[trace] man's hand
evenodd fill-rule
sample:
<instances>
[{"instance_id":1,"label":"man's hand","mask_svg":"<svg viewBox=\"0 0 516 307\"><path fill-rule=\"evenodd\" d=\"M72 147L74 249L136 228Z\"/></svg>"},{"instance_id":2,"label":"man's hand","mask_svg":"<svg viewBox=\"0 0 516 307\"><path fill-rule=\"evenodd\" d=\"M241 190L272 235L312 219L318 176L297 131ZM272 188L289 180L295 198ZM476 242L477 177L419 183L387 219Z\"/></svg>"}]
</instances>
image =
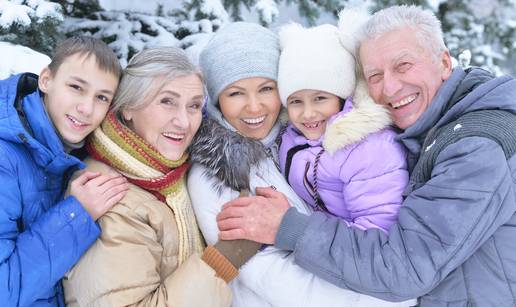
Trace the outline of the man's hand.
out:
<instances>
[{"instance_id":1,"label":"man's hand","mask_svg":"<svg viewBox=\"0 0 516 307\"><path fill-rule=\"evenodd\" d=\"M70 182L70 194L76 198L95 221L110 209L114 205L120 201L124 197L128 189L127 179L119 174L102 174L98 172L92 172L86 171Z\"/></svg>"},{"instance_id":2,"label":"man's hand","mask_svg":"<svg viewBox=\"0 0 516 307\"><path fill-rule=\"evenodd\" d=\"M256 188L256 192L257 196L243 197L238 198L227 203L223 206L222 210L217 216L217 223L220 231L219 238L225 240L245 239L268 244L274 244L276 235L284 215L290 207L287 198L281 193L269 187L264 188Z\"/></svg>"}]
</instances>

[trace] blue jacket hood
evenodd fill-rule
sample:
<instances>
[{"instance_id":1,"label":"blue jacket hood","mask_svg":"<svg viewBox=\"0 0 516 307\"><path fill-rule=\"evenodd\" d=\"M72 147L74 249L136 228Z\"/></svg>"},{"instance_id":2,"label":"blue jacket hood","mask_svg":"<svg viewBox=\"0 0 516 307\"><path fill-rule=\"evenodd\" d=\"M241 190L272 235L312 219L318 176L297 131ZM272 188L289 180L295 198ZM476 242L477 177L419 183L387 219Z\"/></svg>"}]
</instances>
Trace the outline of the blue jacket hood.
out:
<instances>
[{"instance_id":1,"label":"blue jacket hood","mask_svg":"<svg viewBox=\"0 0 516 307\"><path fill-rule=\"evenodd\" d=\"M51 173L62 173L62 170L73 166L84 167L83 163L74 157L65 152L61 139L57 134L53 125L49 119L38 89L38 76L30 73L23 73L0 81L0 139L9 142L23 144L31 153L37 164L44 168Z\"/></svg>"},{"instance_id":2,"label":"blue jacket hood","mask_svg":"<svg viewBox=\"0 0 516 307\"><path fill-rule=\"evenodd\" d=\"M0 81L0 101L2 102L0 105L0 138L6 141L17 143L21 143L23 142L18 135L21 133L27 133L20 119L17 111L15 107L15 103L17 95L17 88L21 75L16 75Z\"/></svg>"}]
</instances>

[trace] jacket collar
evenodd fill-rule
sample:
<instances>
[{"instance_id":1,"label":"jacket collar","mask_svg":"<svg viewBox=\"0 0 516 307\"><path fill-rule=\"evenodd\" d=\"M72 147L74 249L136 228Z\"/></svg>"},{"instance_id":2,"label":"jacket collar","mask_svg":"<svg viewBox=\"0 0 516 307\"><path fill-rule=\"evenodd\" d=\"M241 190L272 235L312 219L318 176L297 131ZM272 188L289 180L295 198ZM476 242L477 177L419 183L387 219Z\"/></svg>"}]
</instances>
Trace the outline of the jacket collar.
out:
<instances>
[{"instance_id":1,"label":"jacket collar","mask_svg":"<svg viewBox=\"0 0 516 307\"><path fill-rule=\"evenodd\" d=\"M488 71L478 68L472 68L465 70L457 66L452 72L451 76L442 84L428 108L414 124L397 137L408 149L411 154L419 155L421 145L429 131L434 127L440 127L466 113L477 110L486 109L506 109L516 113L513 98L516 93L513 79L507 76L496 78Z\"/></svg>"},{"instance_id":2,"label":"jacket collar","mask_svg":"<svg viewBox=\"0 0 516 307\"><path fill-rule=\"evenodd\" d=\"M204 175L210 178L215 178L217 183L214 187L220 193L223 187L228 187L234 190L239 191L246 189L249 190L251 168L256 165L261 161L266 159L266 151L263 144L257 140L244 137L232 129L228 128L212 118L208 118L203 120L199 129L189 149L191 162L201 164L205 169Z\"/></svg>"},{"instance_id":3,"label":"jacket collar","mask_svg":"<svg viewBox=\"0 0 516 307\"><path fill-rule=\"evenodd\" d=\"M61 174L68 168L73 166L84 167L83 163L74 157L67 154L64 150L63 145L53 126L47 114L39 91L37 85L37 75L27 73L12 77L3 85L8 87L1 89L8 91L7 95L12 99L5 101L7 109L8 120L1 125L0 129L5 131L1 133L0 137L10 142L21 143L30 151L36 163L50 173Z\"/></svg>"},{"instance_id":4,"label":"jacket collar","mask_svg":"<svg viewBox=\"0 0 516 307\"><path fill-rule=\"evenodd\" d=\"M353 95L353 104L350 111L332 121L327 128L324 136L323 147L331 154L347 146L358 142L364 139L369 135L389 127L392 122L387 109L382 106L375 103L368 93L367 85L364 80L360 79L357 83L356 89Z\"/></svg>"},{"instance_id":5,"label":"jacket collar","mask_svg":"<svg viewBox=\"0 0 516 307\"><path fill-rule=\"evenodd\" d=\"M325 150L332 154L341 149L365 139L369 134L374 133L386 128L391 124L391 120L388 111L383 107L375 103L369 95L365 81L359 80L354 94L352 99L348 98L344 105L343 110L330 118L324 135L318 140L308 140L290 124L288 133L296 134L294 142L297 144L307 143L311 146L323 146Z\"/></svg>"}]
</instances>

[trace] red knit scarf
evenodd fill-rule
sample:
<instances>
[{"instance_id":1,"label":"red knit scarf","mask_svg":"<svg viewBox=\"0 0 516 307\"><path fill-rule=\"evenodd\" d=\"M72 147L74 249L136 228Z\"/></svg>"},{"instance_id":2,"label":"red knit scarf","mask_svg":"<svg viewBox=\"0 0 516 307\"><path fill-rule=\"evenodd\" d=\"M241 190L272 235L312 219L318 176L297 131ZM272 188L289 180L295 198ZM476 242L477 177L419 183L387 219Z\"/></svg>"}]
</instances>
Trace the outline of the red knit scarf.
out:
<instances>
[{"instance_id":1,"label":"red knit scarf","mask_svg":"<svg viewBox=\"0 0 516 307\"><path fill-rule=\"evenodd\" d=\"M118 120L113 112L109 112L106 118L99 129L114 143L121 149L140 162L161 173L162 175L150 178L146 176L141 176L138 171L137 166L128 161L124 161L109 144L102 140L98 133L93 133L86 145L89 154L95 159L107 164L116 169L121 171L128 181L150 192L163 202L168 195L177 189L176 184L180 183L181 180L190 165L186 161L189 156L185 153L178 161L171 161L162 156L155 148Z\"/></svg>"}]
</instances>

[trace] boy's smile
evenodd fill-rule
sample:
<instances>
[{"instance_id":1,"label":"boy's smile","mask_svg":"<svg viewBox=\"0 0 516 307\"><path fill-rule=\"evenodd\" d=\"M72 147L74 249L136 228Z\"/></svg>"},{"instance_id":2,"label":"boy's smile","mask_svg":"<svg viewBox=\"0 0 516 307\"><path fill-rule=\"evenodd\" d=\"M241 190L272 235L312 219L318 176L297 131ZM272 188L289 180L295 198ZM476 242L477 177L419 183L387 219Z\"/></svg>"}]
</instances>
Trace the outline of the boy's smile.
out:
<instances>
[{"instance_id":1,"label":"boy's smile","mask_svg":"<svg viewBox=\"0 0 516 307\"><path fill-rule=\"evenodd\" d=\"M44 100L46 108L51 120L64 142L79 143L90 133L100 125L108 110L118 85L118 78L110 72L100 69L93 55L74 54L63 61L55 73L46 68L40 73L39 88L45 95Z\"/></svg>"}]
</instances>

